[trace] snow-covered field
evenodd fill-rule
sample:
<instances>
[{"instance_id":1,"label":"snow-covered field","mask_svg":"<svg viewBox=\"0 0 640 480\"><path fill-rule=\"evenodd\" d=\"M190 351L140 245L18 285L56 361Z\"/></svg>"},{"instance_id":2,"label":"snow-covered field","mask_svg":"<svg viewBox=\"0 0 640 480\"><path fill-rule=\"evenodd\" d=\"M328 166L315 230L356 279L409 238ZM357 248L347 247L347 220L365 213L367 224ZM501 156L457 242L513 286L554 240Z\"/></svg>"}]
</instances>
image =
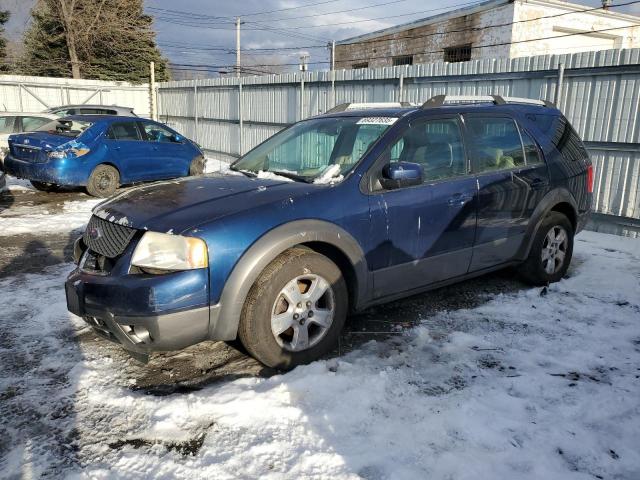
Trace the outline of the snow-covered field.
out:
<instances>
[{"instance_id":1,"label":"snow-covered field","mask_svg":"<svg viewBox=\"0 0 640 480\"><path fill-rule=\"evenodd\" d=\"M90 334L82 321L66 312L62 282L71 265L52 267L41 274L17 275L0 281L2 310L0 336L0 477L17 478L59 477L100 478L226 478L505 479L640 479L640 241L587 232L578 237L570 277L546 289L527 289L495 296L477 308L424 316L417 310L410 320L422 319L418 326L386 341L372 342L343 357L318 362L272 378L246 378L210 385L198 391L153 397L136 390L120 359L100 354L95 343L82 340Z\"/></svg>"}]
</instances>

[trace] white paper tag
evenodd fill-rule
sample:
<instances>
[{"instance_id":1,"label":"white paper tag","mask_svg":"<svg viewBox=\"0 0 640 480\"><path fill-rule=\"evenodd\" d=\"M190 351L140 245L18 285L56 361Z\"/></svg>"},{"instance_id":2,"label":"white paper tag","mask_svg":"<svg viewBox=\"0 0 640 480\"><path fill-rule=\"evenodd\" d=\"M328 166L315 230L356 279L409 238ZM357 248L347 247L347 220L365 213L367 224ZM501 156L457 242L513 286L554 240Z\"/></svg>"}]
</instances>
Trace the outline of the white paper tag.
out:
<instances>
[{"instance_id":1,"label":"white paper tag","mask_svg":"<svg viewBox=\"0 0 640 480\"><path fill-rule=\"evenodd\" d=\"M399 119L395 117L364 117L357 122L357 124L362 125L392 125Z\"/></svg>"}]
</instances>

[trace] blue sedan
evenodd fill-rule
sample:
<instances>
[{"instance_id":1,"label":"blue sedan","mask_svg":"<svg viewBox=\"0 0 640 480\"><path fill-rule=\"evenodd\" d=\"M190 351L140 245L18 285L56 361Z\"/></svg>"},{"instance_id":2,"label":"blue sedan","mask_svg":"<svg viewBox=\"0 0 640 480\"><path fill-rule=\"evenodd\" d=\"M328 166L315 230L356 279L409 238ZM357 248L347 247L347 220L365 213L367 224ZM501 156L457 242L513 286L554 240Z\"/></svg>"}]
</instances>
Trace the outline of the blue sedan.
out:
<instances>
[{"instance_id":1,"label":"blue sedan","mask_svg":"<svg viewBox=\"0 0 640 480\"><path fill-rule=\"evenodd\" d=\"M9 139L9 153L5 160L5 171L15 177L29 179L35 188L45 191L53 191L59 187L84 186L89 194L98 197L107 197L113 194L120 185L203 174L205 162L203 154L196 144L163 124L136 117L108 116L69 116L46 124L35 132L13 135Z\"/></svg>"}]
</instances>

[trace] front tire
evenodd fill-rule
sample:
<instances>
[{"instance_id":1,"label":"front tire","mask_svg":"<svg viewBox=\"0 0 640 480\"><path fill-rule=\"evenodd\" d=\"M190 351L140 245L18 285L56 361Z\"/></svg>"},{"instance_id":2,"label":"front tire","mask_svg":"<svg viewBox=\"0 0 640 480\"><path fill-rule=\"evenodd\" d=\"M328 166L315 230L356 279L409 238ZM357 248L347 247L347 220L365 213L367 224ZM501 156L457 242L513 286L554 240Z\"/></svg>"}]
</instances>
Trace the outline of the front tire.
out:
<instances>
[{"instance_id":1,"label":"front tire","mask_svg":"<svg viewBox=\"0 0 640 480\"><path fill-rule=\"evenodd\" d=\"M569 267L572 257L574 241L574 230L572 224L566 216L558 212L550 212L541 224L536 233L529 256L522 266L521 273L525 281L534 285L539 286L557 282L563 278Z\"/></svg>"},{"instance_id":2,"label":"front tire","mask_svg":"<svg viewBox=\"0 0 640 480\"><path fill-rule=\"evenodd\" d=\"M267 266L249 292L243 308L238 331L238 337L248 352L255 358L269 367L287 369L316 360L332 350L336 345L347 315L348 307L348 295L346 283L339 268L326 257L308 249L295 247L286 251Z\"/></svg>"},{"instance_id":3,"label":"front tire","mask_svg":"<svg viewBox=\"0 0 640 480\"><path fill-rule=\"evenodd\" d=\"M104 198L113 195L119 186L120 176L117 169L109 165L98 165L93 171L90 176L86 187L87 193L92 196Z\"/></svg>"},{"instance_id":4,"label":"front tire","mask_svg":"<svg viewBox=\"0 0 640 480\"><path fill-rule=\"evenodd\" d=\"M198 176L204 174L205 168L205 160L202 156L198 156L192 160L189 170L189 176Z\"/></svg>"}]
</instances>

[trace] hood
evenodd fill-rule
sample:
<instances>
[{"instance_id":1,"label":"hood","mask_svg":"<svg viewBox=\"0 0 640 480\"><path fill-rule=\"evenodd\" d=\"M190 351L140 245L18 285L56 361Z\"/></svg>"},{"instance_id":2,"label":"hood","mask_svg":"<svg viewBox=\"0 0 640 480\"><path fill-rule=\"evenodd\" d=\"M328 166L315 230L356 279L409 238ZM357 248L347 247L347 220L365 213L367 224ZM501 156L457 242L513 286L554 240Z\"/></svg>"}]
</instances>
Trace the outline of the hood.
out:
<instances>
[{"instance_id":1,"label":"hood","mask_svg":"<svg viewBox=\"0 0 640 480\"><path fill-rule=\"evenodd\" d=\"M61 135L56 135L45 132L29 132L31 133L14 134L9 137L9 142L15 144L22 144L37 147L43 150L52 150L57 147L69 142L75 141L75 138Z\"/></svg>"},{"instance_id":2,"label":"hood","mask_svg":"<svg viewBox=\"0 0 640 480\"><path fill-rule=\"evenodd\" d=\"M272 179L251 178L241 175L209 174L202 176L152 183L126 191L96 206L93 213L97 216L106 220L139 229L178 234L194 227L243 210L279 200L293 195L297 195L318 187L310 184Z\"/></svg>"}]
</instances>

